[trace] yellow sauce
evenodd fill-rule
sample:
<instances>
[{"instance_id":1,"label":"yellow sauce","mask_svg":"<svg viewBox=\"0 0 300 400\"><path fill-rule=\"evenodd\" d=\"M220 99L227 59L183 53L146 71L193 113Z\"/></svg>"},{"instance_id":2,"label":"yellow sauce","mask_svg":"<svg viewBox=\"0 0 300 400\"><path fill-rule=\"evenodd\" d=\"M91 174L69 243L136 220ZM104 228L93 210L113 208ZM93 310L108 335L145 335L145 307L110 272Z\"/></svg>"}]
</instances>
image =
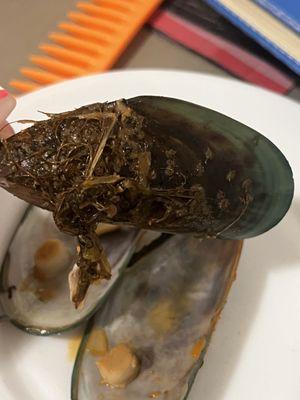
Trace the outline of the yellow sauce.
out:
<instances>
[{"instance_id":1,"label":"yellow sauce","mask_svg":"<svg viewBox=\"0 0 300 400\"><path fill-rule=\"evenodd\" d=\"M150 393L148 397L152 399L156 399L160 397L161 396L161 392L158 391Z\"/></svg>"},{"instance_id":2,"label":"yellow sauce","mask_svg":"<svg viewBox=\"0 0 300 400\"><path fill-rule=\"evenodd\" d=\"M34 255L34 274L36 279L42 281L47 281L52 279L58 276L63 272L69 267L72 260L72 257L68 249L65 244L61 240L57 239L48 239L37 249Z\"/></svg>"},{"instance_id":3,"label":"yellow sauce","mask_svg":"<svg viewBox=\"0 0 300 400\"><path fill-rule=\"evenodd\" d=\"M39 286L35 291L35 294L38 299L43 302L47 302L55 297L55 292L54 288L48 287L43 287Z\"/></svg>"},{"instance_id":4,"label":"yellow sauce","mask_svg":"<svg viewBox=\"0 0 300 400\"><path fill-rule=\"evenodd\" d=\"M68 343L68 357L69 361L73 362L75 360L81 341L82 337L83 336L79 335L71 338Z\"/></svg>"},{"instance_id":5,"label":"yellow sauce","mask_svg":"<svg viewBox=\"0 0 300 400\"><path fill-rule=\"evenodd\" d=\"M25 291L30 292L35 295L37 299L43 302L47 302L55 297L56 292L55 288L52 284L52 283L45 282L41 282L37 280L36 279L33 272L30 272L23 280L21 283L19 291Z\"/></svg>"},{"instance_id":6,"label":"yellow sauce","mask_svg":"<svg viewBox=\"0 0 300 400\"><path fill-rule=\"evenodd\" d=\"M159 335L164 335L176 329L178 322L178 316L176 308L174 303L169 299L165 299L159 303L150 311L149 316L149 323L152 329Z\"/></svg>"},{"instance_id":7,"label":"yellow sauce","mask_svg":"<svg viewBox=\"0 0 300 400\"><path fill-rule=\"evenodd\" d=\"M198 359L200 356L202 352L205 347L206 343L206 338L204 337L202 337L195 343L192 349L192 357L196 359Z\"/></svg>"},{"instance_id":8,"label":"yellow sauce","mask_svg":"<svg viewBox=\"0 0 300 400\"><path fill-rule=\"evenodd\" d=\"M108 342L106 334L104 330L100 328L98 329L93 330L89 337L87 345L87 349L92 355L97 356L103 356L107 353L108 349Z\"/></svg>"}]
</instances>

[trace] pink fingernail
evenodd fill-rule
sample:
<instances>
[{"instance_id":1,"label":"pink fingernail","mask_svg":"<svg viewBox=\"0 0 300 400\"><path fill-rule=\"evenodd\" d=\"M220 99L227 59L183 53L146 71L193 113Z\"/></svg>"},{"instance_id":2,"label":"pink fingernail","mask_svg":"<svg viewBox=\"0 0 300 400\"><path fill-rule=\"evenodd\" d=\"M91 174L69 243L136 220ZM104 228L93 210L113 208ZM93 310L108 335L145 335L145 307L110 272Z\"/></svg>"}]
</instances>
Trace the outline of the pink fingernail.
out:
<instances>
[{"instance_id":1,"label":"pink fingernail","mask_svg":"<svg viewBox=\"0 0 300 400\"><path fill-rule=\"evenodd\" d=\"M10 93L6 90L2 89L0 89L0 100L8 96L9 94Z\"/></svg>"}]
</instances>

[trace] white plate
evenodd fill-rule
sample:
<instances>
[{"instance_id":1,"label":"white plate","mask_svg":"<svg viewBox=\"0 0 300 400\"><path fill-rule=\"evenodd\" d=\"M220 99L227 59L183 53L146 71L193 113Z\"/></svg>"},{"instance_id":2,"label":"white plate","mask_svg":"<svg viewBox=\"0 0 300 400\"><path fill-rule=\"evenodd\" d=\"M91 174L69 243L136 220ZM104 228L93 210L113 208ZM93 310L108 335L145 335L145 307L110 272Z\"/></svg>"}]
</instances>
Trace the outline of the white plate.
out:
<instances>
[{"instance_id":1,"label":"white plate","mask_svg":"<svg viewBox=\"0 0 300 400\"><path fill-rule=\"evenodd\" d=\"M240 264L238 276L212 341L203 367L200 371L188 400L251 400L255 399L290 400L300 400L299 362L300 354L300 195L299 181L300 109L298 104L258 88L230 80L192 73L169 71L148 71L116 72L88 77L55 85L25 96L19 99L17 107L10 120L29 118L38 119L44 118L36 111L59 112L90 103L140 95L160 95L179 98L212 108L238 120L261 132L273 141L283 152L290 162L293 169L296 185L295 199L287 216L276 228L258 238L246 241ZM73 364L67 357L69 335L44 338L30 336L7 323L0 323L0 396L2 400L20 399L31 400L64 400L70 398L70 380ZM22 203L1 190L0 195L0 258L2 257L13 227L21 211Z\"/></svg>"}]
</instances>

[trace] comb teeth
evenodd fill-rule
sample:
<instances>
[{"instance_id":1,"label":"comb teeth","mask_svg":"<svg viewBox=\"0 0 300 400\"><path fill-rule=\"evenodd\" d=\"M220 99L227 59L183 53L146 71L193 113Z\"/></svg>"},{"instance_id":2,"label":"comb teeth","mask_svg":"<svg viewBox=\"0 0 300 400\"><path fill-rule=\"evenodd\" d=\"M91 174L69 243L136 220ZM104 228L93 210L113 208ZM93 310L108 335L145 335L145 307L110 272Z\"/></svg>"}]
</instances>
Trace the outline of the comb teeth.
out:
<instances>
[{"instance_id":1,"label":"comb teeth","mask_svg":"<svg viewBox=\"0 0 300 400\"><path fill-rule=\"evenodd\" d=\"M38 47L46 53L51 56L65 62L71 62L77 66L80 67L88 67L92 65L93 65L94 58L80 52L77 52L73 50L58 46L50 44L42 44Z\"/></svg>"},{"instance_id":2,"label":"comb teeth","mask_svg":"<svg viewBox=\"0 0 300 400\"><path fill-rule=\"evenodd\" d=\"M32 68L27 68L25 67L20 69L20 72L26 77L27 77L40 84L50 84L56 82L60 80L59 76L46 71Z\"/></svg>"},{"instance_id":3,"label":"comb teeth","mask_svg":"<svg viewBox=\"0 0 300 400\"><path fill-rule=\"evenodd\" d=\"M91 28L91 29L100 30L107 33L112 34L116 33L117 27L118 29L118 24L107 19L90 16L83 13L75 12L71 12L69 13L68 14L68 18L79 25Z\"/></svg>"},{"instance_id":4,"label":"comb teeth","mask_svg":"<svg viewBox=\"0 0 300 400\"><path fill-rule=\"evenodd\" d=\"M89 15L96 17L108 18L110 20L116 22L126 23L126 15L119 10L114 8L109 8L103 7L89 3L80 2L77 4L77 8L84 12L85 12Z\"/></svg>"},{"instance_id":5,"label":"comb teeth","mask_svg":"<svg viewBox=\"0 0 300 400\"><path fill-rule=\"evenodd\" d=\"M89 2L78 1L77 5L78 11L68 12L68 21L58 24L58 28L65 32L54 32L49 35L49 40L53 43L43 43L38 48L47 55L32 55L29 60L39 68L26 67L20 69L21 74L31 80L14 80L10 82L11 86L20 91L27 92L38 89L42 85L58 82L62 80L107 70L111 67L138 31L163 0L93 0Z\"/></svg>"},{"instance_id":6,"label":"comb teeth","mask_svg":"<svg viewBox=\"0 0 300 400\"><path fill-rule=\"evenodd\" d=\"M125 13L131 10L132 10L132 5L133 7L132 1L112 0L93 0L93 3L100 6L113 9L119 11L123 13ZM138 1L135 2L138 3Z\"/></svg>"},{"instance_id":7,"label":"comb teeth","mask_svg":"<svg viewBox=\"0 0 300 400\"><path fill-rule=\"evenodd\" d=\"M28 92L36 90L40 88L40 86L39 85L32 82L31 81L14 79L10 81L10 85L14 88L22 92Z\"/></svg>"},{"instance_id":8,"label":"comb teeth","mask_svg":"<svg viewBox=\"0 0 300 400\"><path fill-rule=\"evenodd\" d=\"M53 33L49 34L49 39L58 44L63 46L67 49L76 50L83 54L96 55L98 54L98 46L95 44L66 34L53 32Z\"/></svg>"},{"instance_id":9,"label":"comb teeth","mask_svg":"<svg viewBox=\"0 0 300 400\"><path fill-rule=\"evenodd\" d=\"M80 38L89 42L94 45L98 45L102 44L109 45L112 40L111 36L106 34L102 32L100 32L87 28L76 25L72 23L67 22L63 22L59 24L59 28L64 31L78 38Z\"/></svg>"},{"instance_id":10,"label":"comb teeth","mask_svg":"<svg viewBox=\"0 0 300 400\"><path fill-rule=\"evenodd\" d=\"M67 63L45 56L32 55L31 57L30 55L30 61L34 64L38 66L46 69L46 70L63 77L71 78L77 75L79 76L83 74L84 73L84 69L75 66L70 64L71 63Z\"/></svg>"}]
</instances>

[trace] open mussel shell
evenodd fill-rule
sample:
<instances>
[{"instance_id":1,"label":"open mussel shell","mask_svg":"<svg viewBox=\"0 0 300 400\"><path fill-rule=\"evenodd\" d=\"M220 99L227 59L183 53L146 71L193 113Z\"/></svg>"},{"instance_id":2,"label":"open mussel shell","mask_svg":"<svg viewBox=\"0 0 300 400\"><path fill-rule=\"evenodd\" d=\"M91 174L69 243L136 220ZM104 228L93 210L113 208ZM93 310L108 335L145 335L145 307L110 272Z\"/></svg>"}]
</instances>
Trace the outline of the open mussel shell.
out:
<instances>
[{"instance_id":1,"label":"open mussel shell","mask_svg":"<svg viewBox=\"0 0 300 400\"><path fill-rule=\"evenodd\" d=\"M138 239L138 231L131 229L122 229L102 236L102 243L112 267L112 279L93 284L89 289L83 306L76 310L70 299L68 280L68 275L75 261L76 255L76 239L59 231L55 225L51 213L36 207L28 208L18 227L7 252L1 273L1 290L0 303L3 310L12 323L29 333L40 335L48 335L64 331L75 326L90 316L101 303L118 278L121 272L130 259ZM34 255L38 248L49 239L58 239L64 244L70 255L70 265L53 279L41 281L34 276Z\"/></svg>"},{"instance_id":2,"label":"open mussel shell","mask_svg":"<svg viewBox=\"0 0 300 400\"><path fill-rule=\"evenodd\" d=\"M205 231L211 234L222 238L239 239L256 236L270 229L280 221L288 210L292 200L294 188L292 171L286 159L279 149L264 136L252 129L224 115L198 105L175 99L151 96L143 96L127 100L127 104L140 115L145 116L145 130L164 138L166 142L170 143L180 157L180 170L185 175L186 181L184 187L191 187L200 185L203 189L203 198L206 203L206 209L210 216L209 220L194 218L189 225L190 231Z\"/></svg>"},{"instance_id":3,"label":"open mussel shell","mask_svg":"<svg viewBox=\"0 0 300 400\"><path fill-rule=\"evenodd\" d=\"M177 235L172 237L146 255L125 272L109 295L108 300L89 322L79 350L73 372L72 385L72 400L79 400L122 400L138 400L150 398L157 398L163 400L184 400L188 394L198 370L201 366L211 336L235 276L242 245L241 241L217 240L201 240L189 236ZM129 344L139 359L141 367L139 375L124 388L111 388L103 383L96 366L99 357L90 351L89 341L93 332L104 329L110 347L123 343Z\"/></svg>"}]
</instances>

